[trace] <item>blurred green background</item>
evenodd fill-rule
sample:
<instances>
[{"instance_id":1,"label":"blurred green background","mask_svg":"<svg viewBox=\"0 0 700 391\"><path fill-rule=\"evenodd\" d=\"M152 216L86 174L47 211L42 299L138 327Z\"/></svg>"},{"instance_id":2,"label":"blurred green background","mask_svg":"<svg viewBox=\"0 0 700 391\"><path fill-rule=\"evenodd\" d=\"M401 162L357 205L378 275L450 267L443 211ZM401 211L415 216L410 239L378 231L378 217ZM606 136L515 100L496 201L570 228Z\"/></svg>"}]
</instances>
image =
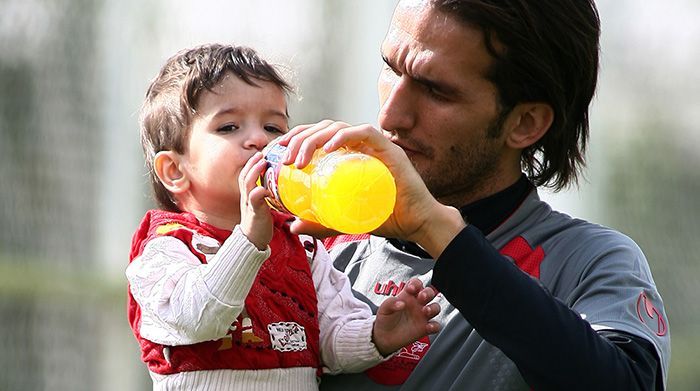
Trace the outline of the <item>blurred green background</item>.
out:
<instances>
[{"instance_id":1,"label":"blurred green background","mask_svg":"<svg viewBox=\"0 0 700 391\"><path fill-rule=\"evenodd\" d=\"M284 64L300 92L290 105L293 125L332 117L350 122L375 122L378 106L375 81L381 65L379 46L396 0L269 0L261 3L244 0L197 1L0 0L0 223L0 390L148 390L151 384L127 324L125 312L126 282L124 275L131 235L145 210L151 207L138 138L137 114L146 86L165 59L180 49L206 42L228 42L253 46L275 63ZM619 229L634 238L646 253L667 309L673 340L669 390L700 390L700 305L700 239L700 124L700 33L698 0L643 2L628 0L600 0L598 4L603 26L600 86L592 110L592 134L586 178L577 189L543 196L561 211Z\"/></svg>"}]
</instances>

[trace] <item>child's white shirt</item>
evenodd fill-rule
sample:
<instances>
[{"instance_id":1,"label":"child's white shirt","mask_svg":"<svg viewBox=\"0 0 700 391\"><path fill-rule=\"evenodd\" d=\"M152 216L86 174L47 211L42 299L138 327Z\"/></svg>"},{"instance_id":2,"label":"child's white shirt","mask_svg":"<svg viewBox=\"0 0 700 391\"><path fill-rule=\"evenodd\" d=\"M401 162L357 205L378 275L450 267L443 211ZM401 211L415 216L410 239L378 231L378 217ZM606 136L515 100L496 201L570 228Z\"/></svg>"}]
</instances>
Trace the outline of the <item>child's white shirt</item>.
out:
<instances>
[{"instance_id":1,"label":"child's white shirt","mask_svg":"<svg viewBox=\"0 0 700 391\"><path fill-rule=\"evenodd\" d=\"M126 270L131 292L141 308L141 337L168 346L188 345L222 338L226 336L231 325L242 311L245 299L262 264L270 255L269 247L264 251L258 250L236 226L230 236L205 265L177 238L165 236L148 241L141 255L130 263ZM320 242L302 235L299 240L310 240L316 244L316 252L309 253L312 278L317 293L321 360L325 373L360 372L384 360L371 340L374 317L368 305L354 297L348 277L335 269L326 250ZM224 370L185 372L169 375L150 373L154 383L154 390L186 389L191 390L247 389L266 390L317 390L316 369L300 367L259 370Z\"/></svg>"}]
</instances>

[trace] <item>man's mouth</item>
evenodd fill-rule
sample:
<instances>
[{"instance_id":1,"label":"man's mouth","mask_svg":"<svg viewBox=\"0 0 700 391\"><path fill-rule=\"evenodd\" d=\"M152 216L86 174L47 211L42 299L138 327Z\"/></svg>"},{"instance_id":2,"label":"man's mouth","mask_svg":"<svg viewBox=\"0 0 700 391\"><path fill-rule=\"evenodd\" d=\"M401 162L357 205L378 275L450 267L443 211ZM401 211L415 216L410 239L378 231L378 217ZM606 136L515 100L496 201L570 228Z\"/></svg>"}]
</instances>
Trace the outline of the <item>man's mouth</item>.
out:
<instances>
[{"instance_id":1,"label":"man's mouth","mask_svg":"<svg viewBox=\"0 0 700 391\"><path fill-rule=\"evenodd\" d=\"M420 154L424 154L425 150L419 146L413 143L392 136L389 138L391 142L400 147L401 147L408 156L414 156Z\"/></svg>"}]
</instances>

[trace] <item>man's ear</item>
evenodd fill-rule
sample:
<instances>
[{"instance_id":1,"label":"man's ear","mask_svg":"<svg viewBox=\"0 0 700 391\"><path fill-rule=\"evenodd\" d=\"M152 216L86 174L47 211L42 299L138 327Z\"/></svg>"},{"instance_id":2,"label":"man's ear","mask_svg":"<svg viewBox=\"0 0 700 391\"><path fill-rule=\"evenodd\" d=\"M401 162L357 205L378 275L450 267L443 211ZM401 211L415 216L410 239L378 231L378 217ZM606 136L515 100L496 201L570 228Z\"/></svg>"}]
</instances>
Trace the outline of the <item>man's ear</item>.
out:
<instances>
[{"instance_id":1,"label":"man's ear","mask_svg":"<svg viewBox=\"0 0 700 391\"><path fill-rule=\"evenodd\" d=\"M516 104L509 117L514 121L508 128L510 129L506 141L511 148L518 149L524 149L534 144L545 135L553 122L554 114L552 107L548 103L534 102Z\"/></svg>"},{"instance_id":2,"label":"man's ear","mask_svg":"<svg viewBox=\"0 0 700 391\"><path fill-rule=\"evenodd\" d=\"M159 179L166 189L173 194L178 194L182 193L188 189L190 184L187 177L180 167L180 155L172 151L162 151L155 154L153 165L154 170Z\"/></svg>"}]
</instances>

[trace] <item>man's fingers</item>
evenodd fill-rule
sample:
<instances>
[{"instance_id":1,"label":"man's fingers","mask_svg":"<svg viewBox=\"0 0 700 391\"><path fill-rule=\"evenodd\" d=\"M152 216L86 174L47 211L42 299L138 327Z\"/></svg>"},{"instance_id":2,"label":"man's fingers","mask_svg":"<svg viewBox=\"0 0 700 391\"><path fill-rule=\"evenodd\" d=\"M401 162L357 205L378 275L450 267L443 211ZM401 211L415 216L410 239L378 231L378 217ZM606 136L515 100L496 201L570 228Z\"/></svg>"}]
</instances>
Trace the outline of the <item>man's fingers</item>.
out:
<instances>
[{"instance_id":1,"label":"man's fingers","mask_svg":"<svg viewBox=\"0 0 700 391\"><path fill-rule=\"evenodd\" d=\"M305 234L313 236L317 238L322 238L339 235L339 232L330 229L320 224L304 220L297 218L290 223L290 231L295 234Z\"/></svg>"},{"instance_id":2,"label":"man's fingers","mask_svg":"<svg viewBox=\"0 0 700 391\"><path fill-rule=\"evenodd\" d=\"M294 163L297 167L302 168L306 166L310 162L313 155L316 150L324 146L324 144L342 129L347 128L349 124L342 122L331 122L322 127L321 126L308 129L305 133L301 133L304 137L300 144Z\"/></svg>"},{"instance_id":3,"label":"man's fingers","mask_svg":"<svg viewBox=\"0 0 700 391\"><path fill-rule=\"evenodd\" d=\"M304 141L309 137L332 124L335 121L329 120L324 120L315 124L307 125L301 125L294 128L280 139L280 144L287 147L287 154L283 162L285 164L289 164L295 161Z\"/></svg>"},{"instance_id":4,"label":"man's fingers","mask_svg":"<svg viewBox=\"0 0 700 391\"><path fill-rule=\"evenodd\" d=\"M362 125L348 126L337 132L323 145L324 149L329 150L333 150L345 145L357 150L368 153L372 151L380 151L385 149L392 143L383 136L381 132L371 126L363 123ZM367 149L361 147L369 147Z\"/></svg>"},{"instance_id":5,"label":"man's fingers","mask_svg":"<svg viewBox=\"0 0 700 391\"><path fill-rule=\"evenodd\" d=\"M321 126L324 127L334 121L326 119L328 120L323 120L316 123L298 125L294 127L287 132L278 139L280 144L284 146L288 146L289 141L297 135L313 127L317 127Z\"/></svg>"},{"instance_id":6,"label":"man's fingers","mask_svg":"<svg viewBox=\"0 0 700 391\"><path fill-rule=\"evenodd\" d=\"M342 146L348 146L363 152L370 152L374 146L381 146L380 150L388 147L391 143L385 139L381 132L366 124L353 126L341 121L325 120L313 125L303 125L295 128L280 139L280 143L287 146L288 150L284 162L286 164L294 163L299 169L305 167L311 159L316 150L322 148L328 152L332 151ZM370 146L370 150L365 151L363 147L366 143Z\"/></svg>"}]
</instances>

